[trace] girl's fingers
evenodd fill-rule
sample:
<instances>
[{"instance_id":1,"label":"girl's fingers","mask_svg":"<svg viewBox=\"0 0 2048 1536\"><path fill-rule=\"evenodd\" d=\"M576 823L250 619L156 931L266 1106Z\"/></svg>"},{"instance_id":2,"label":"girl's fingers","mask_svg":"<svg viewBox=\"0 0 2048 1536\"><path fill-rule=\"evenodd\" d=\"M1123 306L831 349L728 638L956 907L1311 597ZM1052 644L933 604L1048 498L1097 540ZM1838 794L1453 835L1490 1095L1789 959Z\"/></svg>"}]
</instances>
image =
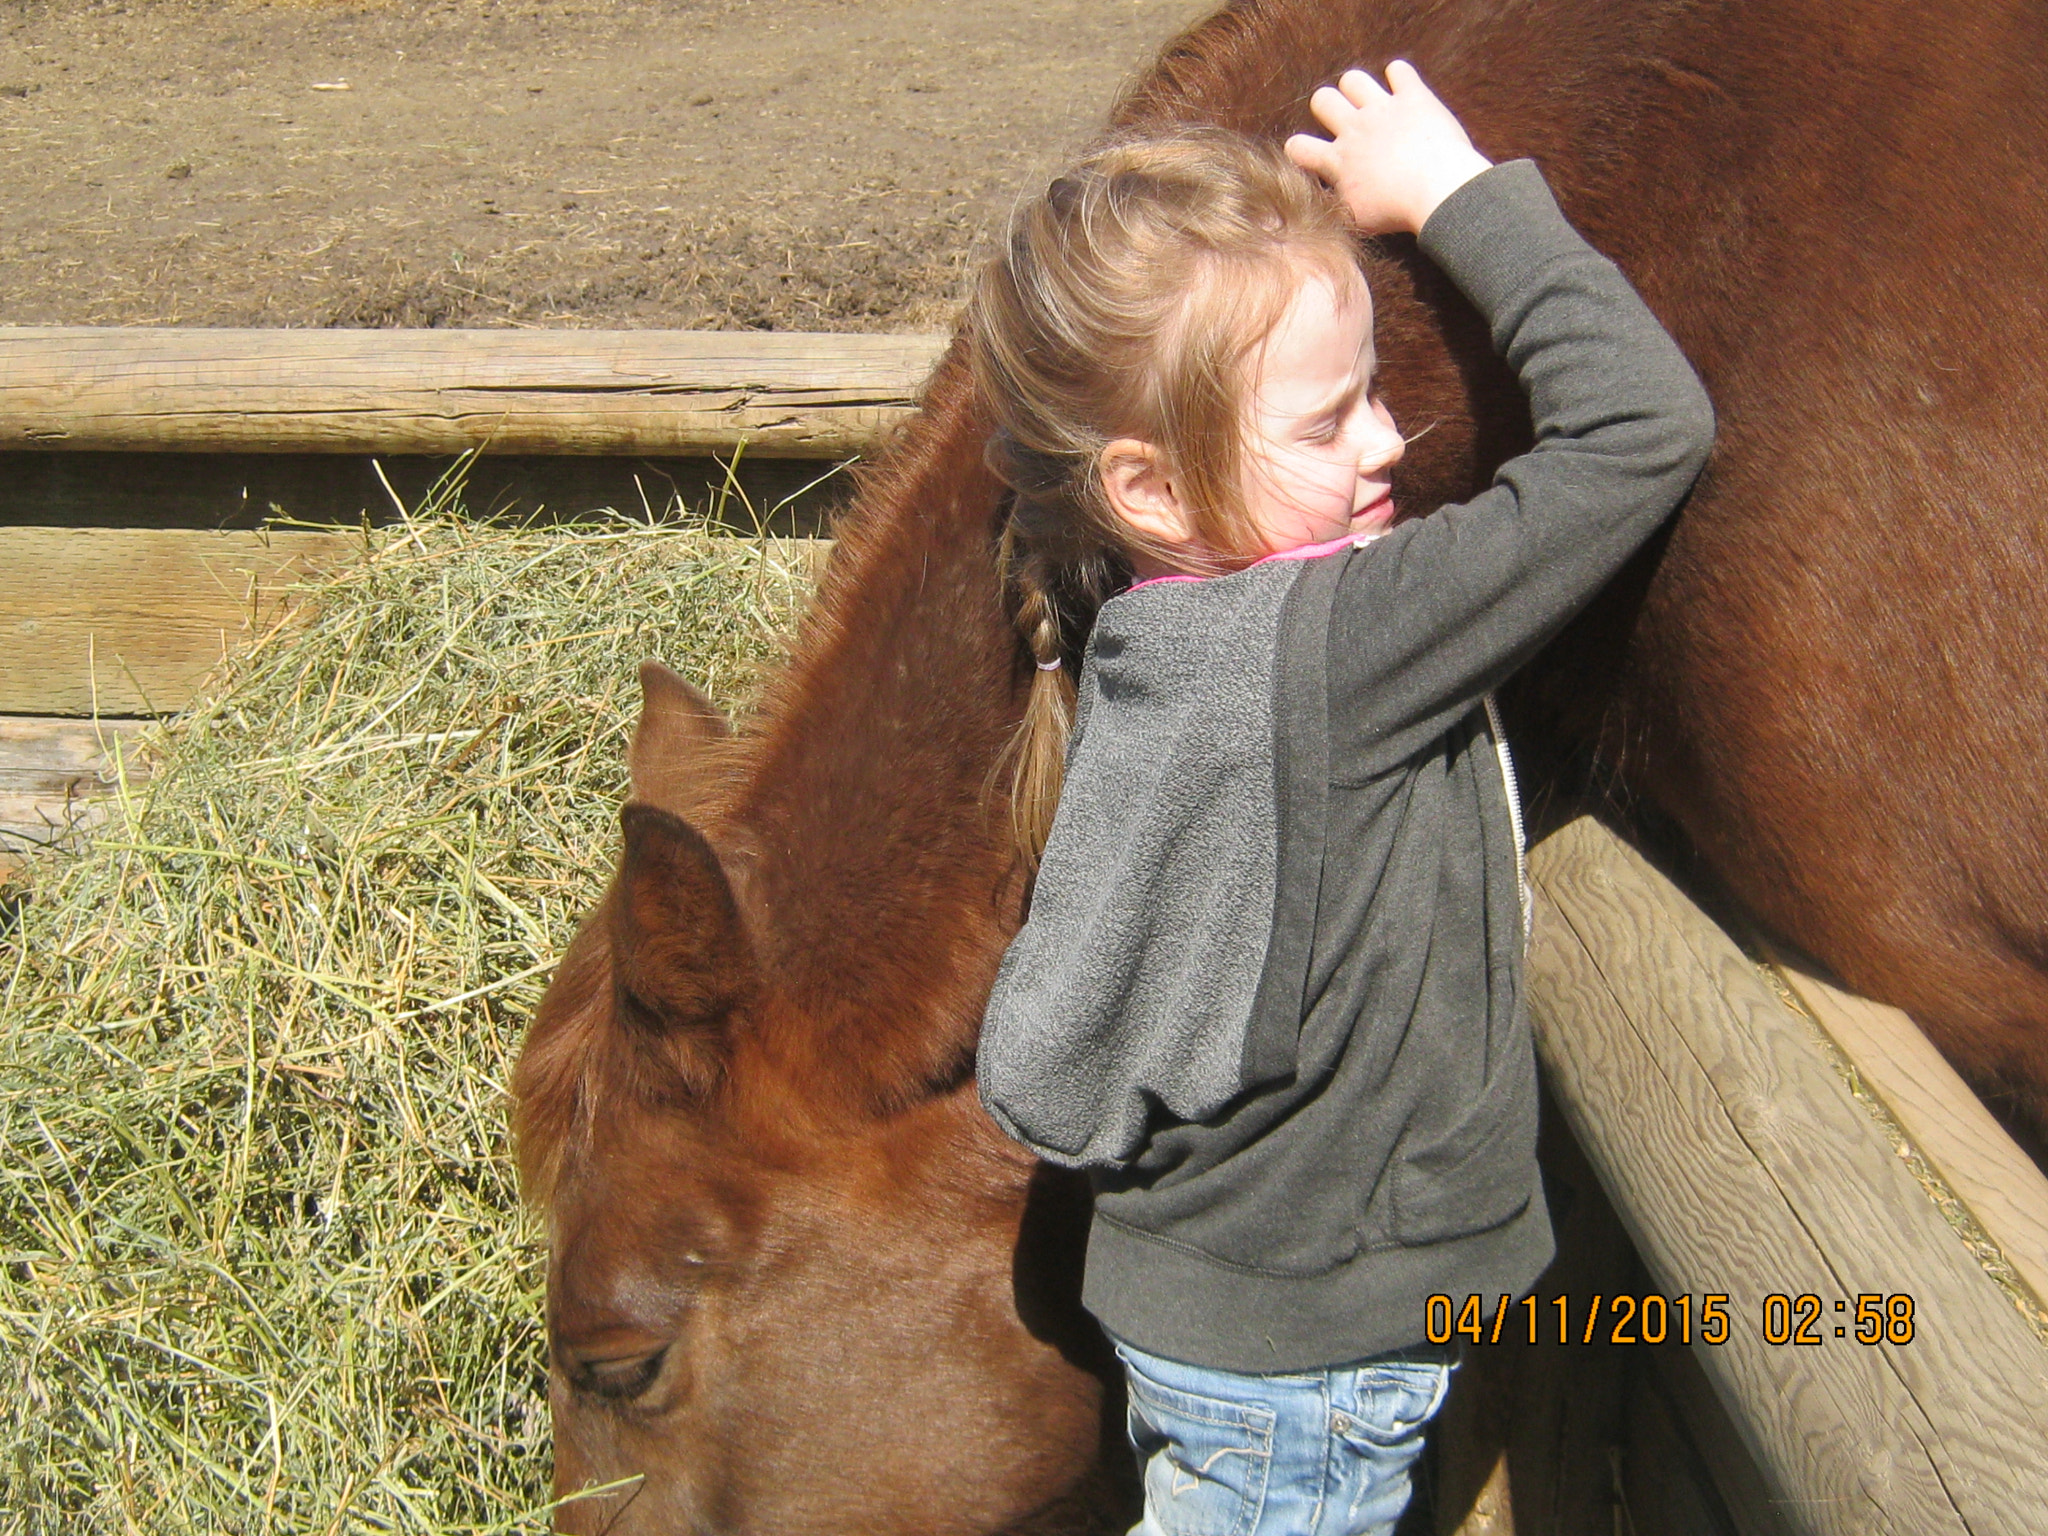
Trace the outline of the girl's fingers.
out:
<instances>
[{"instance_id":1,"label":"girl's fingers","mask_svg":"<svg viewBox=\"0 0 2048 1536\"><path fill-rule=\"evenodd\" d=\"M1441 106L1440 101L1413 65L1404 60L1394 60L1388 66L1388 81L1395 93L1412 99L1419 97L1422 101Z\"/></svg>"},{"instance_id":2,"label":"girl's fingers","mask_svg":"<svg viewBox=\"0 0 2048 1536\"><path fill-rule=\"evenodd\" d=\"M1334 183L1337 177L1338 162L1334 147L1329 141L1307 134L1295 134L1287 140L1284 147L1286 154L1296 165L1328 182Z\"/></svg>"},{"instance_id":3,"label":"girl's fingers","mask_svg":"<svg viewBox=\"0 0 2048 1536\"><path fill-rule=\"evenodd\" d=\"M1388 93L1372 75L1360 69L1350 69L1340 75L1337 85L1341 93L1352 106L1361 108L1375 100L1385 100Z\"/></svg>"},{"instance_id":4,"label":"girl's fingers","mask_svg":"<svg viewBox=\"0 0 2048 1536\"><path fill-rule=\"evenodd\" d=\"M1309 102L1311 113L1321 125L1334 134L1356 111L1354 104L1336 88L1327 85L1318 88L1311 96Z\"/></svg>"}]
</instances>

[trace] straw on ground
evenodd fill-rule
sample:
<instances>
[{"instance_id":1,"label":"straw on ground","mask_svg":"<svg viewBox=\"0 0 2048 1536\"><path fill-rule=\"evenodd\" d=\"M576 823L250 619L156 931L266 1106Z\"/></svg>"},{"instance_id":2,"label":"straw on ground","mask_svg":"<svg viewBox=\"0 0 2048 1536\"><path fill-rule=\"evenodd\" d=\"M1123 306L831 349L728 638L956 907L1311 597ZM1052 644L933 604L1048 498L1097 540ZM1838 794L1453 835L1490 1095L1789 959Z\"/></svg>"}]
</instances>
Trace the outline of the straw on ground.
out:
<instances>
[{"instance_id":1,"label":"straw on ground","mask_svg":"<svg viewBox=\"0 0 2048 1536\"><path fill-rule=\"evenodd\" d=\"M514 532L436 516L378 536L366 559L307 594L308 621L278 630L233 664L204 703L144 742L155 773L129 790L93 847L48 858L11 933L0 935L0 1525L29 1532L446 1532L544 1528L548 1466L539 1233L516 1203L502 1084L547 972L611 866L639 659L659 655L729 706L744 697L809 588L804 550L621 522Z\"/></svg>"}]
</instances>

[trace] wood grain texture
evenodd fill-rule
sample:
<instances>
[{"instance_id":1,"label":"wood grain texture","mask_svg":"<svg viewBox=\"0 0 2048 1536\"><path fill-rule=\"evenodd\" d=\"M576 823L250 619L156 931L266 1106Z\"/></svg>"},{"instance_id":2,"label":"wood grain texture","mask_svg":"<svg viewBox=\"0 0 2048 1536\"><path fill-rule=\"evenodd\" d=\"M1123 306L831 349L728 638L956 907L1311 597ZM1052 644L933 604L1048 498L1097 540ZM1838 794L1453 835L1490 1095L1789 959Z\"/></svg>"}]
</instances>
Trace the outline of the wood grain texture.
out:
<instances>
[{"instance_id":1,"label":"wood grain texture","mask_svg":"<svg viewBox=\"0 0 2048 1536\"><path fill-rule=\"evenodd\" d=\"M1531 857L1540 897L1528 977L1539 1050L1558 1101L1658 1284L1669 1293L1727 1292L1730 1341L1695 1354L1798 1531L1921 1536L2035 1532L2048 1501L2048 1351L1958 1241L1791 1012L1726 936L1639 856L1593 821L1582 817L1545 840ZM1833 1336L1862 1293L1911 1294L1917 1307L1914 1342L1868 1346ZM1768 1293L1821 1297L1823 1342L1813 1348L1765 1343L1761 1307Z\"/></svg>"},{"instance_id":2,"label":"wood grain texture","mask_svg":"<svg viewBox=\"0 0 2048 1536\"><path fill-rule=\"evenodd\" d=\"M1781 960L1779 972L1897 1120L1900 1127L1975 1217L2041 1304L2048 1305L2048 1178L2012 1139L1905 1012L1845 992L1801 966Z\"/></svg>"},{"instance_id":3,"label":"wood grain texture","mask_svg":"<svg viewBox=\"0 0 2048 1536\"><path fill-rule=\"evenodd\" d=\"M46 843L82 819L90 819L115 787L114 756L121 753L132 784L140 776L124 750L148 721L134 718L90 720L0 716L0 861L32 844Z\"/></svg>"},{"instance_id":4,"label":"wood grain texture","mask_svg":"<svg viewBox=\"0 0 2048 1536\"><path fill-rule=\"evenodd\" d=\"M226 650L274 619L283 590L319 565L361 553L361 538L351 534L6 527L0 535L0 713L85 716L154 713L178 709Z\"/></svg>"},{"instance_id":5,"label":"wood grain texture","mask_svg":"<svg viewBox=\"0 0 2048 1536\"><path fill-rule=\"evenodd\" d=\"M0 327L0 448L442 454L488 445L493 452L625 455L726 452L744 442L751 455L831 458L859 453L908 413L946 338L936 336L650 331L278 330Z\"/></svg>"}]
</instances>

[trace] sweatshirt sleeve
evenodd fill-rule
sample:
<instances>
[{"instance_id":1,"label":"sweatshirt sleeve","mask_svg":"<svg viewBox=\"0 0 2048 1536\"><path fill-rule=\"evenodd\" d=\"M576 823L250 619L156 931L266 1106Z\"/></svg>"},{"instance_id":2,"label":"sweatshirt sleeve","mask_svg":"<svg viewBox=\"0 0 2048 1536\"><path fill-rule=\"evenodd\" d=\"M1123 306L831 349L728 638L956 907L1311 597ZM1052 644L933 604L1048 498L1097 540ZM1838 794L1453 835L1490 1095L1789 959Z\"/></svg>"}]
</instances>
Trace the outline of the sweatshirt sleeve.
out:
<instances>
[{"instance_id":1,"label":"sweatshirt sleeve","mask_svg":"<svg viewBox=\"0 0 2048 1536\"><path fill-rule=\"evenodd\" d=\"M1492 486L1477 497L1399 526L1349 558L1333 600L1329 657L1333 763L1349 774L1375 774L1412 757L1538 649L1603 585L1679 504L1704 464L1714 436L1711 402L1678 348L1614 265L1594 251L1567 223L1533 162L1515 161L1483 172L1447 199L1421 232L1420 244L1477 307L1529 397L1536 445L1499 469Z\"/></svg>"}]
</instances>

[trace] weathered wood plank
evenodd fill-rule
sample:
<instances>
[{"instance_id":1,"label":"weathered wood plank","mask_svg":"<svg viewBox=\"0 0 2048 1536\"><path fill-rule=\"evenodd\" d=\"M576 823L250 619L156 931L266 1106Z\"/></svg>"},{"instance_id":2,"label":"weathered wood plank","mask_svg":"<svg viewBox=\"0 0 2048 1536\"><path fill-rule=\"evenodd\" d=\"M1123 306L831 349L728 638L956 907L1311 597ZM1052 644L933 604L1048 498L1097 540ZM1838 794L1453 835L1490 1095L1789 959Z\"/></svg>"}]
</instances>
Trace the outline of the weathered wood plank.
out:
<instances>
[{"instance_id":1,"label":"weathered wood plank","mask_svg":"<svg viewBox=\"0 0 2048 1536\"><path fill-rule=\"evenodd\" d=\"M1787 982L1897 1120L1900 1127L1971 1212L2042 1306L2048 1306L2048 1178L2025 1154L1905 1012L1842 991L1804 967L1781 961L1778 968Z\"/></svg>"},{"instance_id":2,"label":"weathered wood plank","mask_svg":"<svg viewBox=\"0 0 2048 1536\"><path fill-rule=\"evenodd\" d=\"M141 774L125 750L148 721L131 718L90 720L0 716L0 862L30 845L45 843L82 819L90 820L115 786L114 758L118 751L132 784Z\"/></svg>"},{"instance_id":3,"label":"weathered wood plank","mask_svg":"<svg viewBox=\"0 0 2048 1536\"><path fill-rule=\"evenodd\" d=\"M269 533L12 527L0 533L0 713L86 716L155 713L179 708L226 650L274 619L282 590L323 563L361 552L358 535L287 531Z\"/></svg>"},{"instance_id":4,"label":"weathered wood plank","mask_svg":"<svg viewBox=\"0 0 2048 1536\"><path fill-rule=\"evenodd\" d=\"M445 454L487 445L495 452L627 455L726 452L742 442L755 455L828 458L859 453L910 411L945 337L738 332L130 329L75 327L0 328L0 448Z\"/></svg>"},{"instance_id":5,"label":"weathered wood plank","mask_svg":"<svg viewBox=\"0 0 2048 1536\"><path fill-rule=\"evenodd\" d=\"M1623 1462L1624 1518L1613 1523L1624 1529L1667 1536L1738 1536L1740 1529L1726 1506L1713 1489L1711 1469L1682 1418L1679 1406L1663 1389L1651 1355L1661 1358L1662 1350L1634 1357L1628 1379L1628 1442Z\"/></svg>"},{"instance_id":6,"label":"weathered wood plank","mask_svg":"<svg viewBox=\"0 0 2048 1536\"><path fill-rule=\"evenodd\" d=\"M1668 1293L1726 1292L1731 1333L1725 1346L1695 1345L1696 1356L1796 1528L1819 1533L2025 1533L2048 1506L2048 1351L1952 1233L1791 1013L1729 939L1630 849L1586 818L1549 837L1533 854L1540 913L1531 953L1530 993L1540 1052L1557 1099L1652 1273ZM1916 1310L1912 1343L1861 1345L1848 1335L1858 1294L1912 1295ZM1822 1298L1821 1344L1808 1347L1765 1343L1762 1303L1769 1293Z\"/></svg>"},{"instance_id":7,"label":"weathered wood plank","mask_svg":"<svg viewBox=\"0 0 2048 1536\"><path fill-rule=\"evenodd\" d=\"M361 532L92 529L0 526L0 713L77 716L171 712L188 704L197 685L226 652L276 621L289 586L324 565L361 558L366 549ZM813 580L822 576L834 545L830 539L769 539L784 558L802 560Z\"/></svg>"}]
</instances>

